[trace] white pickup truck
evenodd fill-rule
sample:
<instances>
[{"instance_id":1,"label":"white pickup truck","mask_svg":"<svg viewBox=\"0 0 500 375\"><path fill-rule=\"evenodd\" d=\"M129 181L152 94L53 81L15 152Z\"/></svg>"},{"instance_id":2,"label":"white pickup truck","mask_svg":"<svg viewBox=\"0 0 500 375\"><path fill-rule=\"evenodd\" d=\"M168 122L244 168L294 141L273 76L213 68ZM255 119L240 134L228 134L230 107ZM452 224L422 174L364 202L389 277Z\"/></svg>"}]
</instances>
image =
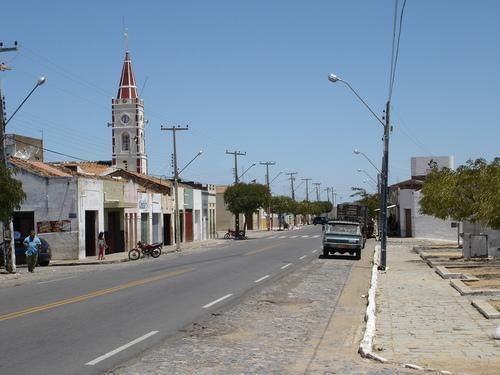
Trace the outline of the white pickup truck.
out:
<instances>
[{"instance_id":1,"label":"white pickup truck","mask_svg":"<svg viewBox=\"0 0 500 375\"><path fill-rule=\"evenodd\" d=\"M361 257L361 251L364 247L364 237L361 231L360 223L347 221L331 220L333 221L328 221L328 223L323 234L323 253L324 257L328 257L330 253L338 253L343 254L348 253L355 256L358 261Z\"/></svg>"}]
</instances>

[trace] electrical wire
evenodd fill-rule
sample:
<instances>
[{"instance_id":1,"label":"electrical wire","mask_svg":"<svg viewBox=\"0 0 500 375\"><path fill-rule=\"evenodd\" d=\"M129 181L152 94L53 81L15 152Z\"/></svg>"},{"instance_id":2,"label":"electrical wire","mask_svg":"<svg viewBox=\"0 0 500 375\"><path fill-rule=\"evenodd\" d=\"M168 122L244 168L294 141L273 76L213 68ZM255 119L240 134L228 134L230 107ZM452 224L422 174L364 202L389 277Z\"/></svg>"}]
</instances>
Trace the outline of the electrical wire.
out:
<instances>
[{"instance_id":1,"label":"electrical wire","mask_svg":"<svg viewBox=\"0 0 500 375\"><path fill-rule=\"evenodd\" d=\"M389 101L391 101L393 89L394 84L396 75L396 70L398 61L400 44L401 34L403 23L405 7L406 7L406 0L404 0L401 9L399 20L399 25L397 28L396 21L396 15L398 7L398 1L396 0L395 18L393 36L393 50L391 60L391 73L390 78L389 97ZM398 31L397 41L395 43L395 39L396 27ZM394 46L396 43L396 48L394 52Z\"/></svg>"}]
</instances>

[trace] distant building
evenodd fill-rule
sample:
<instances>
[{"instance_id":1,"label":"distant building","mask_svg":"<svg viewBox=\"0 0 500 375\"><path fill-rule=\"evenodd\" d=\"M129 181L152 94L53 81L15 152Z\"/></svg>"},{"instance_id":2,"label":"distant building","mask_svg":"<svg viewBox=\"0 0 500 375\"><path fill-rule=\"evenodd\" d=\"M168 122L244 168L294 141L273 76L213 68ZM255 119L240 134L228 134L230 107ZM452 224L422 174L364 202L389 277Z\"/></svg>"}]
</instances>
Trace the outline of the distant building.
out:
<instances>
[{"instance_id":1,"label":"distant building","mask_svg":"<svg viewBox=\"0 0 500 375\"><path fill-rule=\"evenodd\" d=\"M389 201L390 203L388 211L388 235L398 237L410 237L440 239L453 241L457 239L457 232L461 228L452 227L452 220L443 220L427 215L420 214L420 208L421 190L425 180L425 176L434 168L441 169L445 167L453 170L453 156L444 156L436 157L411 157L411 172L412 178L389 186Z\"/></svg>"},{"instance_id":2,"label":"distant building","mask_svg":"<svg viewBox=\"0 0 500 375\"><path fill-rule=\"evenodd\" d=\"M6 134L5 139L5 147L6 157L14 156L20 159L33 161L37 161L44 162L43 145L43 140L41 139L24 136L16 134Z\"/></svg>"},{"instance_id":3,"label":"distant building","mask_svg":"<svg viewBox=\"0 0 500 375\"><path fill-rule=\"evenodd\" d=\"M432 156L430 157L411 157L411 174L412 178L424 177L433 169L440 169L445 168L454 169L454 160L453 156Z\"/></svg>"},{"instance_id":4,"label":"distant building","mask_svg":"<svg viewBox=\"0 0 500 375\"><path fill-rule=\"evenodd\" d=\"M112 164L114 167L144 174L147 174L147 157L145 147L145 132L144 105L143 100L139 98L134 76L129 52L126 51L117 97L112 100Z\"/></svg>"}]
</instances>

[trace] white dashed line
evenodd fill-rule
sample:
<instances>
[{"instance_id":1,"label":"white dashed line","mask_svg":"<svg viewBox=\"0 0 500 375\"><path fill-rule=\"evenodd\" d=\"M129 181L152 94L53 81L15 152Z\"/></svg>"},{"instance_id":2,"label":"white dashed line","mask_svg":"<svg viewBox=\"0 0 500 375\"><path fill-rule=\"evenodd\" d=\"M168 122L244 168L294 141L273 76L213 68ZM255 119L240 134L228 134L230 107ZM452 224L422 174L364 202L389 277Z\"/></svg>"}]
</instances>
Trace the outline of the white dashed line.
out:
<instances>
[{"instance_id":1,"label":"white dashed line","mask_svg":"<svg viewBox=\"0 0 500 375\"><path fill-rule=\"evenodd\" d=\"M299 236L295 235L294 236L290 236L290 238L293 238L291 239L296 238Z\"/></svg>"},{"instance_id":2,"label":"white dashed line","mask_svg":"<svg viewBox=\"0 0 500 375\"><path fill-rule=\"evenodd\" d=\"M318 238L321 236L319 235L313 235L312 238Z\"/></svg>"},{"instance_id":3,"label":"white dashed line","mask_svg":"<svg viewBox=\"0 0 500 375\"><path fill-rule=\"evenodd\" d=\"M302 238L309 238L309 235L303 235Z\"/></svg>"},{"instance_id":4,"label":"white dashed line","mask_svg":"<svg viewBox=\"0 0 500 375\"><path fill-rule=\"evenodd\" d=\"M232 296L232 294L228 294L224 296L203 306L203 308L208 308L228 298Z\"/></svg>"},{"instance_id":5,"label":"white dashed line","mask_svg":"<svg viewBox=\"0 0 500 375\"><path fill-rule=\"evenodd\" d=\"M270 277L270 275L265 275L267 276L264 276L256 280L255 279L255 283L258 283Z\"/></svg>"},{"instance_id":6,"label":"white dashed line","mask_svg":"<svg viewBox=\"0 0 500 375\"><path fill-rule=\"evenodd\" d=\"M56 279L45 281L38 282L38 284L42 284L54 282L65 280L71 279L77 277L75 276L70 276L72 277L68 277Z\"/></svg>"},{"instance_id":7,"label":"white dashed line","mask_svg":"<svg viewBox=\"0 0 500 375\"><path fill-rule=\"evenodd\" d=\"M118 353L140 342L145 340L159 332L157 331L152 331L148 333L122 346L99 357L91 361L86 363L85 365L89 365L92 366Z\"/></svg>"},{"instance_id":8,"label":"white dashed line","mask_svg":"<svg viewBox=\"0 0 500 375\"><path fill-rule=\"evenodd\" d=\"M277 237L280 239L287 238L287 236L279 236L281 237Z\"/></svg>"},{"instance_id":9,"label":"white dashed line","mask_svg":"<svg viewBox=\"0 0 500 375\"><path fill-rule=\"evenodd\" d=\"M298 259L301 260L303 259L306 258L306 255L302 256Z\"/></svg>"},{"instance_id":10,"label":"white dashed line","mask_svg":"<svg viewBox=\"0 0 500 375\"><path fill-rule=\"evenodd\" d=\"M289 263L281 267L281 269L285 269L291 265L291 263Z\"/></svg>"},{"instance_id":11,"label":"white dashed line","mask_svg":"<svg viewBox=\"0 0 500 375\"><path fill-rule=\"evenodd\" d=\"M268 239L274 239L277 237L275 236L271 236L273 237L268 237Z\"/></svg>"},{"instance_id":12,"label":"white dashed line","mask_svg":"<svg viewBox=\"0 0 500 375\"><path fill-rule=\"evenodd\" d=\"M311 253L315 253L319 250L316 249L311 251L313 252Z\"/></svg>"}]
</instances>

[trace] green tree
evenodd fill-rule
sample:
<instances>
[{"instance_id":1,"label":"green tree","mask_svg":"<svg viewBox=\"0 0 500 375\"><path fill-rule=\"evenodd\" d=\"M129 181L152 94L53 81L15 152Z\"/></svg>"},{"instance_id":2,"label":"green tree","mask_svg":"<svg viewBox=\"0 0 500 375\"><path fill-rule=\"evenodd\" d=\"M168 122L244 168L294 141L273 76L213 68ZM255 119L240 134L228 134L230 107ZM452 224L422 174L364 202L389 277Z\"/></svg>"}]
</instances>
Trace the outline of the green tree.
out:
<instances>
[{"instance_id":1,"label":"green tree","mask_svg":"<svg viewBox=\"0 0 500 375\"><path fill-rule=\"evenodd\" d=\"M357 187L353 187L350 189L354 192L349 197L358 197L356 202L362 205L367 207L370 218L376 219L378 210L380 206L379 194L370 194L363 188Z\"/></svg>"},{"instance_id":2,"label":"green tree","mask_svg":"<svg viewBox=\"0 0 500 375\"><path fill-rule=\"evenodd\" d=\"M442 219L449 218L453 220L477 222L495 229L500 229L500 158L495 158L489 165L484 159L468 160L466 164L458 167L456 171L446 168L438 170L434 169L427 175L421 191L420 212L429 215Z\"/></svg>"},{"instance_id":3,"label":"green tree","mask_svg":"<svg viewBox=\"0 0 500 375\"><path fill-rule=\"evenodd\" d=\"M314 201L316 202L311 202L311 211L314 215L318 216L322 214L327 213L331 211L333 207L332 203L327 201Z\"/></svg>"},{"instance_id":4,"label":"green tree","mask_svg":"<svg viewBox=\"0 0 500 375\"><path fill-rule=\"evenodd\" d=\"M279 220L279 229L281 229L282 221L282 215L288 213L292 213L293 207L296 203L291 197L285 196L273 196L271 199L271 211L276 214L278 214Z\"/></svg>"},{"instance_id":5,"label":"green tree","mask_svg":"<svg viewBox=\"0 0 500 375\"><path fill-rule=\"evenodd\" d=\"M267 203L270 195L268 187L266 185L258 184L254 184L238 183L227 188L224 194L224 200L227 206L227 209L237 217L240 214L244 214L246 218L252 214L260 207L267 207ZM239 233L239 221L236 219L236 233Z\"/></svg>"},{"instance_id":6,"label":"green tree","mask_svg":"<svg viewBox=\"0 0 500 375\"><path fill-rule=\"evenodd\" d=\"M11 169L7 169L3 164L0 164L0 221L7 222L9 221L15 209L19 209L22 202L26 199L26 195L22 189L22 183L12 177L14 173Z\"/></svg>"}]
</instances>

